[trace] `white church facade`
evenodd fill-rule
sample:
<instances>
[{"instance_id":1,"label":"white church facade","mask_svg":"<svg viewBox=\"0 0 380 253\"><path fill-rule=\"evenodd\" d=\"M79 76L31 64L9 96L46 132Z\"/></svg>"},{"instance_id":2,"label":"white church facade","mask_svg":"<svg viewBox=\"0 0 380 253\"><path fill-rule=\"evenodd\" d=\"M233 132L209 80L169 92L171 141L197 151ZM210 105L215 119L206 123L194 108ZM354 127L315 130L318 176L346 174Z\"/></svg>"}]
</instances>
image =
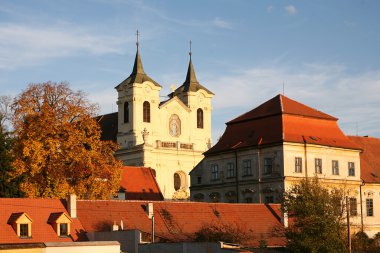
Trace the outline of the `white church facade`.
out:
<instances>
[{"instance_id":1,"label":"white church facade","mask_svg":"<svg viewBox=\"0 0 380 253\"><path fill-rule=\"evenodd\" d=\"M120 145L120 149L115 154L118 159L122 161L124 165L151 167L155 172L157 181L165 199L188 199L190 195L189 189L190 185L189 173L203 158L203 153L211 147L211 100L214 94L203 86L197 81L190 53L190 58L187 75L184 83L176 89L173 88L165 101L160 101L160 92L163 87L147 75L144 71L137 43L137 50L133 70L129 77L115 87L118 93L118 113L99 116L100 121L113 118L114 126L108 125L105 130L103 125L101 130L110 133L110 128L115 128L114 140Z\"/></svg>"}]
</instances>

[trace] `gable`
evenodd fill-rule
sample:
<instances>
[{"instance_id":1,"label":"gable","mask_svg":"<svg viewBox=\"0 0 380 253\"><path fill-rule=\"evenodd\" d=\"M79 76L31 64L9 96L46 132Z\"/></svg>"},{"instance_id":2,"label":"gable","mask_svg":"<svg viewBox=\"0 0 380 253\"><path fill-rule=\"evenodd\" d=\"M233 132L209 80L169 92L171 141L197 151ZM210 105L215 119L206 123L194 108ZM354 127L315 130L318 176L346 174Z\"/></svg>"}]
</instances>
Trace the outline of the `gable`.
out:
<instances>
[{"instance_id":1,"label":"gable","mask_svg":"<svg viewBox=\"0 0 380 253\"><path fill-rule=\"evenodd\" d=\"M51 223L70 223L72 222L71 218L65 213L63 212L60 212L56 213L52 213L49 217L48 222Z\"/></svg>"},{"instance_id":2,"label":"gable","mask_svg":"<svg viewBox=\"0 0 380 253\"><path fill-rule=\"evenodd\" d=\"M12 213L8 221L8 224L12 224L17 223L15 224L27 223L31 223L33 222L29 215L25 213L21 213L21 212L19 213Z\"/></svg>"},{"instance_id":3,"label":"gable","mask_svg":"<svg viewBox=\"0 0 380 253\"><path fill-rule=\"evenodd\" d=\"M178 105L182 107L182 108L188 112L192 112L191 111L177 96L172 97L174 98L170 98L170 99L165 101L161 104L160 104L159 108L161 109L162 108L168 108L174 104L174 105Z\"/></svg>"}]
</instances>

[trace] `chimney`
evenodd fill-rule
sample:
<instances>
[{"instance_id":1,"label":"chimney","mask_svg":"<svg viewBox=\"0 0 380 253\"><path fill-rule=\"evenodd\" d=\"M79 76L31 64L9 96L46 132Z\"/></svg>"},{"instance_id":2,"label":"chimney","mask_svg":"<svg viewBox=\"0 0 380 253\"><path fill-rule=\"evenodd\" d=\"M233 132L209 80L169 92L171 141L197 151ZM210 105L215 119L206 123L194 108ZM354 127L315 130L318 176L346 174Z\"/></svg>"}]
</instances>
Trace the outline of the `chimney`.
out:
<instances>
[{"instance_id":1,"label":"chimney","mask_svg":"<svg viewBox=\"0 0 380 253\"><path fill-rule=\"evenodd\" d=\"M117 225L115 221L114 222L114 223L112 227L112 231L118 231L119 230L119 226Z\"/></svg>"},{"instance_id":2,"label":"chimney","mask_svg":"<svg viewBox=\"0 0 380 253\"><path fill-rule=\"evenodd\" d=\"M68 208L68 211L71 218L77 218L77 210L76 195L74 194L70 194L68 198L67 204Z\"/></svg>"}]
</instances>

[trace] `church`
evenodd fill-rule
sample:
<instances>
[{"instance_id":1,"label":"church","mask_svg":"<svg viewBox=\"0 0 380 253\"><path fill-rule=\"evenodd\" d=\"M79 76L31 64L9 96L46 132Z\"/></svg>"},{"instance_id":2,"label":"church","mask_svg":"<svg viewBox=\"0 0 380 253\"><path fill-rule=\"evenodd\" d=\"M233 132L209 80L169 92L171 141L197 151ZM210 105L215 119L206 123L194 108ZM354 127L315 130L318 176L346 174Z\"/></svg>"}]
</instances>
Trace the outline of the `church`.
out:
<instances>
[{"instance_id":1,"label":"church","mask_svg":"<svg viewBox=\"0 0 380 253\"><path fill-rule=\"evenodd\" d=\"M189 173L203 158L203 153L211 147L211 100L214 94L199 83L196 76L192 61L192 54L190 49L190 58L187 73L184 83L177 88L172 87L172 91L164 101L160 100L160 92L163 87L145 73L139 51L139 43L137 42L137 49L133 69L129 77L115 87L118 94L118 112L100 116L97 119L102 129L102 139L113 140L119 144L120 148L115 155L124 165L149 167L153 169L158 183L165 199L173 199L182 200L189 199L189 190L190 184Z\"/></svg>"}]
</instances>

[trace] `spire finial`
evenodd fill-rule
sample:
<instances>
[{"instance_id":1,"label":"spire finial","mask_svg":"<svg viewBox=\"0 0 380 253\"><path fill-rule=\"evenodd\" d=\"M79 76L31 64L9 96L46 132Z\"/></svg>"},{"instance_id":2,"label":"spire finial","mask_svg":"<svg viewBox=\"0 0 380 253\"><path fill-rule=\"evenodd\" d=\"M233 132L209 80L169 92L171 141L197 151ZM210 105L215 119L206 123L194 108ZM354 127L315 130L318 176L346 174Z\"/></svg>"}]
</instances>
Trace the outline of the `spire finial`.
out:
<instances>
[{"instance_id":1,"label":"spire finial","mask_svg":"<svg viewBox=\"0 0 380 253\"><path fill-rule=\"evenodd\" d=\"M191 39L189 43L190 45L190 49L189 54L191 60L192 52L192 42Z\"/></svg>"},{"instance_id":2,"label":"spire finial","mask_svg":"<svg viewBox=\"0 0 380 253\"><path fill-rule=\"evenodd\" d=\"M136 32L136 36L137 40L136 38L136 44L138 50L139 47L139 36L140 34L138 30Z\"/></svg>"}]
</instances>

